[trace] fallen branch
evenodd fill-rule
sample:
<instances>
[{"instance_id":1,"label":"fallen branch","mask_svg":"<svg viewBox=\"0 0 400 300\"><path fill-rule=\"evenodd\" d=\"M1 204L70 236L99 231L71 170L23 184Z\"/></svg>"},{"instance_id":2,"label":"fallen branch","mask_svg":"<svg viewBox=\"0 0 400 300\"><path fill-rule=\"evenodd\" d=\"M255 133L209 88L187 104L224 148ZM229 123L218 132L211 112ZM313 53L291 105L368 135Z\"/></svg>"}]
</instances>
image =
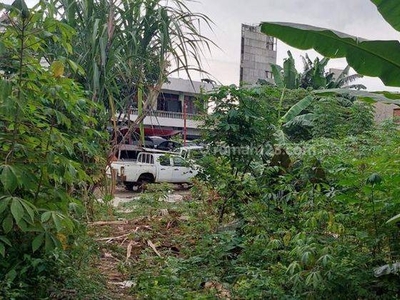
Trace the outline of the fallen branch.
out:
<instances>
[{"instance_id":1,"label":"fallen branch","mask_svg":"<svg viewBox=\"0 0 400 300\"><path fill-rule=\"evenodd\" d=\"M112 225L121 225L128 224L128 220L122 220L118 221L100 221L92 222L88 223L88 225L93 226Z\"/></svg>"},{"instance_id":2,"label":"fallen branch","mask_svg":"<svg viewBox=\"0 0 400 300\"><path fill-rule=\"evenodd\" d=\"M134 244L138 244L133 241L130 241L127 247L126 260L128 260L131 256L132 252L132 248Z\"/></svg>"},{"instance_id":3,"label":"fallen branch","mask_svg":"<svg viewBox=\"0 0 400 300\"><path fill-rule=\"evenodd\" d=\"M120 236L112 237L96 238L93 240L100 241L108 241L121 239L126 237L130 235L132 233L130 232L128 233Z\"/></svg>"},{"instance_id":4,"label":"fallen branch","mask_svg":"<svg viewBox=\"0 0 400 300\"><path fill-rule=\"evenodd\" d=\"M149 240L148 239L147 243L152 249L161 259L162 256L161 255L157 250L155 245Z\"/></svg>"}]
</instances>

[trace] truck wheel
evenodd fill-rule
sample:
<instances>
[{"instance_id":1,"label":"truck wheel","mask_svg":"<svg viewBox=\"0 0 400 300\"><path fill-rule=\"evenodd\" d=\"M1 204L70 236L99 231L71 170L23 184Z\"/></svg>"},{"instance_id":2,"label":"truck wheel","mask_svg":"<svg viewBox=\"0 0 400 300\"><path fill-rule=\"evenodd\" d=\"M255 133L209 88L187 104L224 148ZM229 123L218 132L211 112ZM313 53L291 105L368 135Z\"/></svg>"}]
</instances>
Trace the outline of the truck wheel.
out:
<instances>
[{"instance_id":1,"label":"truck wheel","mask_svg":"<svg viewBox=\"0 0 400 300\"><path fill-rule=\"evenodd\" d=\"M146 189L147 184L151 182L145 179L144 180L141 180L139 181L139 185L137 187L137 192L144 192Z\"/></svg>"},{"instance_id":2,"label":"truck wheel","mask_svg":"<svg viewBox=\"0 0 400 300\"><path fill-rule=\"evenodd\" d=\"M135 185L133 184L135 183L129 182L124 182L125 188L126 190L131 191L132 191Z\"/></svg>"},{"instance_id":3,"label":"truck wheel","mask_svg":"<svg viewBox=\"0 0 400 300\"><path fill-rule=\"evenodd\" d=\"M147 177L141 177L138 179L138 183L137 190L138 192L142 192L146 190L146 185L153 182L153 180L151 178Z\"/></svg>"},{"instance_id":4,"label":"truck wheel","mask_svg":"<svg viewBox=\"0 0 400 300\"><path fill-rule=\"evenodd\" d=\"M191 183L183 183L182 185L181 183L181 188L185 190L188 190L192 188L193 186L193 184Z\"/></svg>"}]
</instances>

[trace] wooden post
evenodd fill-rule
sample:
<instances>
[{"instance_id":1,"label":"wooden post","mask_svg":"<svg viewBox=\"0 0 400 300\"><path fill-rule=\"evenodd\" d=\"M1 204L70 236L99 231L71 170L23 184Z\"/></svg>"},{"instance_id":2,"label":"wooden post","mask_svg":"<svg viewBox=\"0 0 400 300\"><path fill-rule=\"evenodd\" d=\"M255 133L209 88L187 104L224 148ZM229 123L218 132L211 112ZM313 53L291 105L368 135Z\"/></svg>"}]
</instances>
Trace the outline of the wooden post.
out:
<instances>
[{"instance_id":1,"label":"wooden post","mask_svg":"<svg viewBox=\"0 0 400 300\"><path fill-rule=\"evenodd\" d=\"M116 188L117 174L117 170L111 168L111 181L110 194L113 198L115 193Z\"/></svg>"}]
</instances>

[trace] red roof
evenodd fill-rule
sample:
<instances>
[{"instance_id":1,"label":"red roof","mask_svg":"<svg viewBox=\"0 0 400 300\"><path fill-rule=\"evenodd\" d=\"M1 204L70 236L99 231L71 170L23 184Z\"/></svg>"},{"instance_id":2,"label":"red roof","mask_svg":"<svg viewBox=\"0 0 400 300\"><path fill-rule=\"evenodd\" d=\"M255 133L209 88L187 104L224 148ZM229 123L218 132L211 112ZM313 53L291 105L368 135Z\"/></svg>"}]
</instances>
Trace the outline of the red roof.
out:
<instances>
[{"instance_id":1,"label":"red roof","mask_svg":"<svg viewBox=\"0 0 400 300\"><path fill-rule=\"evenodd\" d=\"M179 130L170 129L166 128L152 128L146 127L145 126L144 131L145 136L159 136L163 137L168 136L173 136L181 133L181 131ZM136 132L139 133L139 128L136 128Z\"/></svg>"}]
</instances>

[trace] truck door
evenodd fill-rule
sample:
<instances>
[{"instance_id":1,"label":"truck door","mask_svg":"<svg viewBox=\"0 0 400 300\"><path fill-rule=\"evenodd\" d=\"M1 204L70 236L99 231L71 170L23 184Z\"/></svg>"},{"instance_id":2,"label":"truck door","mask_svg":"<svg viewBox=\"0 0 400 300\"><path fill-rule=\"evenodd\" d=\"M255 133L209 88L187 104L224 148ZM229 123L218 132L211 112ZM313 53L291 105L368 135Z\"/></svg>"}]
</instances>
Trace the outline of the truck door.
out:
<instances>
[{"instance_id":1,"label":"truck door","mask_svg":"<svg viewBox=\"0 0 400 300\"><path fill-rule=\"evenodd\" d=\"M172 172L172 167L171 160L170 156L163 155L158 157L158 165L159 163L157 178L156 177L156 182L171 182Z\"/></svg>"},{"instance_id":2,"label":"truck door","mask_svg":"<svg viewBox=\"0 0 400 300\"><path fill-rule=\"evenodd\" d=\"M172 175L172 182L179 183L181 183L190 182L190 178L193 177L193 173L187 161L186 161L181 157L177 156L173 156L172 158L173 162Z\"/></svg>"}]
</instances>

